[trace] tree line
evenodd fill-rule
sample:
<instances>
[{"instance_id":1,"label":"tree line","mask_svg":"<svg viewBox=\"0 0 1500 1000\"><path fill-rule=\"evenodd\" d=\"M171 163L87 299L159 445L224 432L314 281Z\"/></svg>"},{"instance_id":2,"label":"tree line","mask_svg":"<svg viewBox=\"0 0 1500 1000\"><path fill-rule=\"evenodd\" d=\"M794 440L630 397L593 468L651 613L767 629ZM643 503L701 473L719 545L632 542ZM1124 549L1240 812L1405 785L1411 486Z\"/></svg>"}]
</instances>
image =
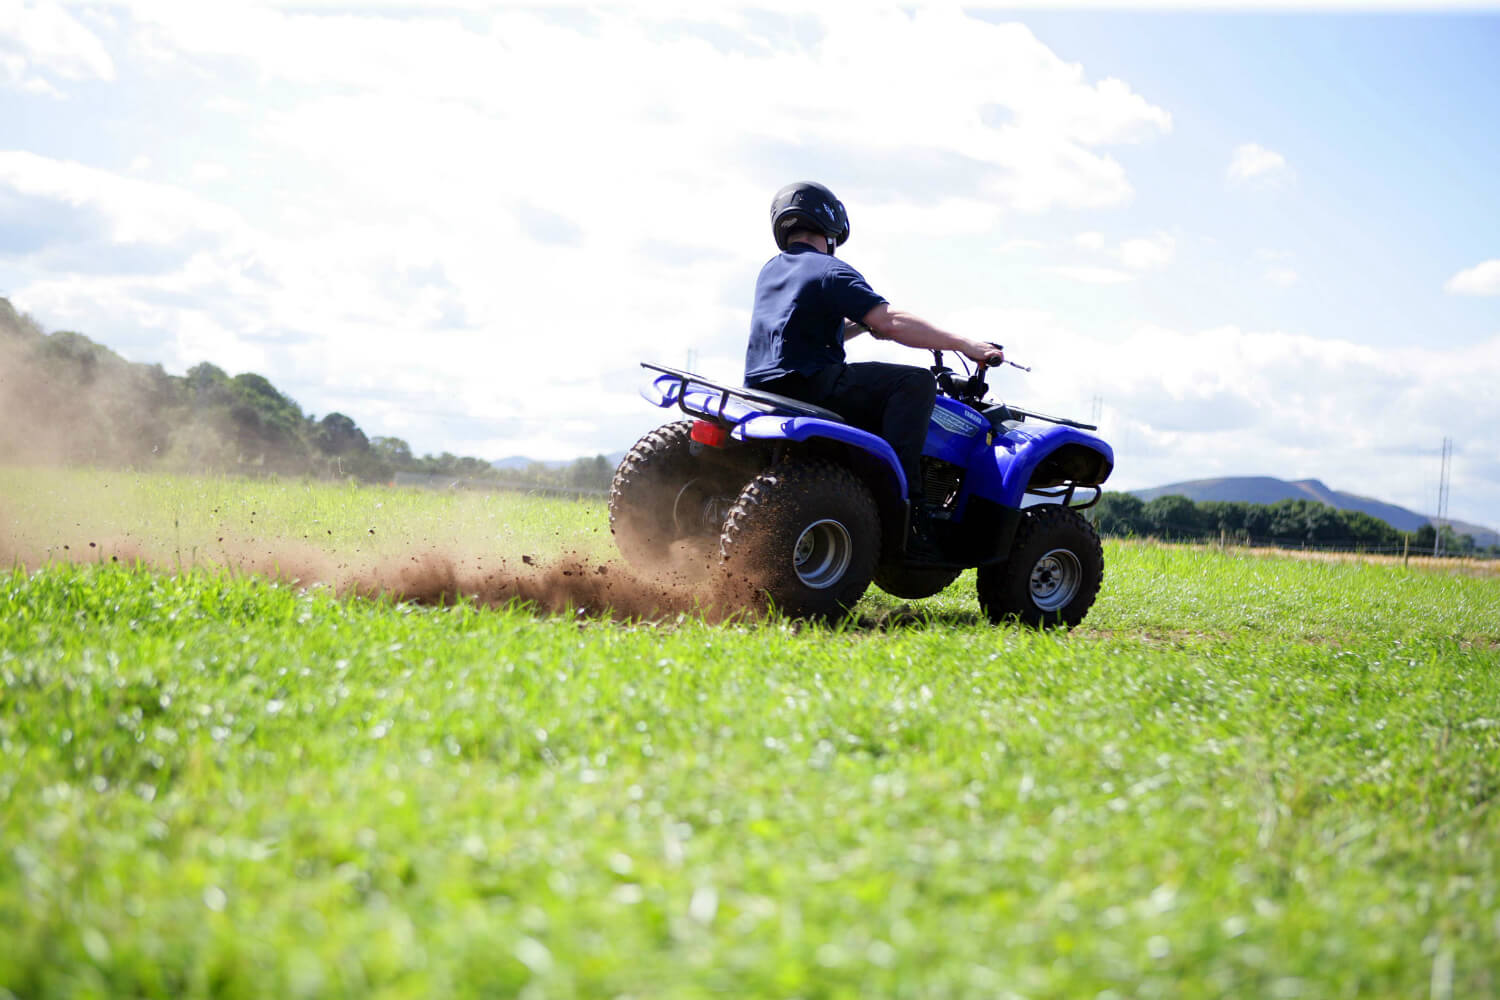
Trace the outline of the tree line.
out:
<instances>
[{"instance_id":1,"label":"tree line","mask_svg":"<svg viewBox=\"0 0 1500 1000\"><path fill-rule=\"evenodd\" d=\"M519 485L606 489L613 471L602 454L557 469L541 464L502 471L483 459L445 453L416 456L404 439L368 435L348 415L335 412L316 418L259 373L230 374L205 361L181 376L170 375L159 365L132 363L79 333L64 330L48 334L0 297L0 460L81 463L108 466L158 467L164 470L352 479L369 482L391 482L402 474Z\"/></svg>"},{"instance_id":2,"label":"tree line","mask_svg":"<svg viewBox=\"0 0 1500 1000\"><path fill-rule=\"evenodd\" d=\"M1433 553L1438 531L1430 522L1414 532L1402 532L1383 520L1358 510L1342 510L1311 499L1288 499L1269 504L1234 501L1194 501L1182 495L1161 496L1147 501L1128 493L1106 492L1090 514L1100 534L1118 537L1156 537L1167 541L1194 542L1211 541L1355 551L1409 551L1414 555ZM1459 535L1445 524L1440 549L1444 554L1500 556L1500 545L1479 546L1472 535Z\"/></svg>"}]
</instances>

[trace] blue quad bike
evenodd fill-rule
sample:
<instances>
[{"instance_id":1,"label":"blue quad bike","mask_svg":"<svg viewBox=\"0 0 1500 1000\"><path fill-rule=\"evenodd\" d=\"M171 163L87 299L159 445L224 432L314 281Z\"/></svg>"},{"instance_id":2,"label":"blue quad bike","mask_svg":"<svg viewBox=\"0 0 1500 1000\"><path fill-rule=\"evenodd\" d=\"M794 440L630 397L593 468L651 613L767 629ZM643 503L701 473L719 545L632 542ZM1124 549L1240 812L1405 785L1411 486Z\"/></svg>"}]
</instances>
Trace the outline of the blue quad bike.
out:
<instances>
[{"instance_id":1,"label":"blue quad bike","mask_svg":"<svg viewBox=\"0 0 1500 1000\"><path fill-rule=\"evenodd\" d=\"M641 395L659 408L677 408L687 417L647 433L628 451L613 477L609 503L611 532L627 563L646 570L670 566L691 580L716 572L752 582L755 594L789 617L827 618L844 614L874 584L895 597L918 600L945 590L965 568L977 567L977 599L991 622L1017 621L1035 628L1078 624L1092 606L1103 578L1103 554L1096 530L1079 512L1097 502L1114 463L1112 448L1082 423L986 401L985 367L961 374L945 366L941 351L934 351L933 375L939 390L923 451L921 492L941 559L914 560L906 551L911 510L904 471L886 440L847 423L830 410L771 393L722 385L683 371L643 362L655 374Z\"/></svg>"}]
</instances>

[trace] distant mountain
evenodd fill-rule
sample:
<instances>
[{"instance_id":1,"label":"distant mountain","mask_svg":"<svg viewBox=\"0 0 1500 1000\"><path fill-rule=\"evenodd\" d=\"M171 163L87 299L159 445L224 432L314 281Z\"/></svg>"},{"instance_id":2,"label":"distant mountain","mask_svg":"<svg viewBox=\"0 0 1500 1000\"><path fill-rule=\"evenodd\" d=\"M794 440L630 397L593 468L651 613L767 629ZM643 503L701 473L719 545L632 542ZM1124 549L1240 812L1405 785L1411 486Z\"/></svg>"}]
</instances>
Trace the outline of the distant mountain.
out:
<instances>
[{"instance_id":1,"label":"distant mountain","mask_svg":"<svg viewBox=\"0 0 1500 1000\"><path fill-rule=\"evenodd\" d=\"M1321 502L1337 509L1361 511L1382 520L1401 531L1415 531L1436 519L1389 503L1332 489L1316 479L1289 482L1270 477L1228 477L1183 482L1129 492L1145 501L1161 496L1180 495L1196 502L1219 501L1269 504L1288 499L1306 499ZM1471 535L1479 546L1500 545L1500 533L1495 529L1450 519L1447 523L1457 535Z\"/></svg>"},{"instance_id":2,"label":"distant mountain","mask_svg":"<svg viewBox=\"0 0 1500 1000\"><path fill-rule=\"evenodd\" d=\"M534 464L539 464L549 469L561 469L570 465L577 459L557 460L538 460L523 456L512 456L493 461L490 464L498 470L523 470ZM616 467L625 455L624 450L604 456L611 467ZM594 456L578 456L582 458L591 458Z\"/></svg>"},{"instance_id":3,"label":"distant mountain","mask_svg":"<svg viewBox=\"0 0 1500 1000\"><path fill-rule=\"evenodd\" d=\"M559 461L555 460L549 461L537 460L522 456L510 456L490 463L494 468L502 470L523 470L534 464L539 464L550 469L562 468L570 464L571 460Z\"/></svg>"}]
</instances>

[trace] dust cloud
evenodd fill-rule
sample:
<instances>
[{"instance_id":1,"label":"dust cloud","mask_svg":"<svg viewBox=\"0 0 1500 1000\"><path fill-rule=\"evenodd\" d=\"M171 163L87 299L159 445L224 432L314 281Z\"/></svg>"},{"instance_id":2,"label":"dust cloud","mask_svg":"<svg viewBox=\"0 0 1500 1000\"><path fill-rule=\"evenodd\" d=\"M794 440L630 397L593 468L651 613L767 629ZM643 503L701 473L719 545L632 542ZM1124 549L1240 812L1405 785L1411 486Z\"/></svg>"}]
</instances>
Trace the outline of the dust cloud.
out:
<instances>
[{"instance_id":1,"label":"dust cloud","mask_svg":"<svg viewBox=\"0 0 1500 1000\"><path fill-rule=\"evenodd\" d=\"M576 553L487 552L479 555L452 542L434 546L416 538L379 553L328 551L299 540L223 532L187 550L160 529L121 527L107 515L103 499L68 497L70 511L6 510L6 497L0 495L0 569L35 570L54 563L124 563L164 573L198 569L259 576L297 587L328 589L341 596L440 606L469 602L492 608L523 602L541 613L654 620L686 614L717 622L743 615L756 604L753 585L717 571L708 553L678 549L662 565L636 569L616 559ZM167 450L172 416L162 411L161 368L132 365L70 333L46 338L39 327L0 297L0 466L41 468L49 466L138 467L155 465Z\"/></svg>"},{"instance_id":2,"label":"dust cloud","mask_svg":"<svg viewBox=\"0 0 1500 1000\"><path fill-rule=\"evenodd\" d=\"M619 560L571 552L548 555L464 552L416 543L406 552L379 555L331 552L297 540L220 537L210 549L196 548L187 556L162 539L102 535L77 524L55 524L21 537L0 501L0 568L39 569L52 564L125 564L167 574L194 569L260 577L303 589L324 588L342 597L382 600L426 606L452 606L464 603L497 609L519 603L547 615L570 614L578 617L653 620L688 615L715 623L747 615L756 605L756 590L750 580L719 572L701 551L678 550L666 563L648 568L629 567Z\"/></svg>"},{"instance_id":3,"label":"dust cloud","mask_svg":"<svg viewBox=\"0 0 1500 1000\"><path fill-rule=\"evenodd\" d=\"M132 365L75 334L61 333L46 338L40 329L0 297L0 462L19 463L131 465L160 458L168 449L171 425L163 407L169 378L159 366Z\"/></svg>"}]
</instances>

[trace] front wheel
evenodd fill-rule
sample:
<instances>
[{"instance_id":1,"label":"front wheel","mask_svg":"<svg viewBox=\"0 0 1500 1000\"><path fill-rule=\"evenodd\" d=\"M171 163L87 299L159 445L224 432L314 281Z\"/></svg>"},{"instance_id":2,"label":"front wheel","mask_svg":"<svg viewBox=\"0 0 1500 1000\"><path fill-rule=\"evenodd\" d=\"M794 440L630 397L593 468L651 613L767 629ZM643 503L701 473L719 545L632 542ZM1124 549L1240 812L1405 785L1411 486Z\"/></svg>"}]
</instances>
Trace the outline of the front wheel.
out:
<instances>
[{"instance_id":1,"label":"front wheel","mask_svg":"<svg viewBox=\"0 0 1500 1000\"><path fill-rule=\"evenodd\" d=\"M878 509L866 485L849 470L828 462L785 463L762 471L746 485L726 519L720 542L721 566L731 580L747 584L751 590L788 616L824 618L843 614L858 601L870 584L879 555L880 531Z\"/></svg>"},{"instance_id":2,"label":"front wheel","mask_svg":"<svg viewBox=\"0 0 1500 1000\"><path fill-rule=\"evenodd\" d=\"M1033 627L1075 626L1082 621L1095 600L1103 578L1103 552L1095 528L1077 512L1059 505L1041 505L1028 508L1024 513L1010 556L1004 563L979 567L976 589L981 606L993 624L1014 620Z\"/></svg>"}]
</instances>

